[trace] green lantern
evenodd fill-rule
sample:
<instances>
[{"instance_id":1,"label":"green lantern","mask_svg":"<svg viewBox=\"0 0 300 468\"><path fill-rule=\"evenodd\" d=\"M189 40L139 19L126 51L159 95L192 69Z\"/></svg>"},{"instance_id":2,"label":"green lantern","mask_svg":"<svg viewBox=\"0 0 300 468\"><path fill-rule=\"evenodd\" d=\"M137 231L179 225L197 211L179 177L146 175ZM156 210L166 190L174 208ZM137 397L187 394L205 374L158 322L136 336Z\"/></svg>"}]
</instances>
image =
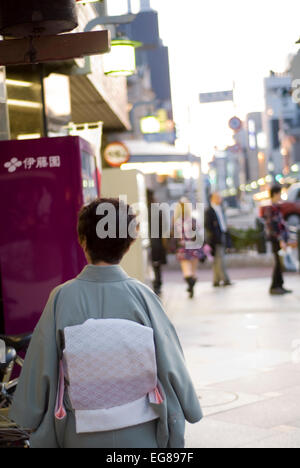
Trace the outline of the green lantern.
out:
<instances>
[{"instance_id":1,"label":"green lantern","mask_svg":"<svg viewBox=\"0 0 300 468\"><path fill-rule=\"evenodd\" d=\"M111 43L111 52L104 56L104 73L108 76L131 76L136 73L136 60L135 49L141 46L142 44L136 41L132 41L125 37L118 37L120 38L113 39Z\"/></svg>"}]
</instances>

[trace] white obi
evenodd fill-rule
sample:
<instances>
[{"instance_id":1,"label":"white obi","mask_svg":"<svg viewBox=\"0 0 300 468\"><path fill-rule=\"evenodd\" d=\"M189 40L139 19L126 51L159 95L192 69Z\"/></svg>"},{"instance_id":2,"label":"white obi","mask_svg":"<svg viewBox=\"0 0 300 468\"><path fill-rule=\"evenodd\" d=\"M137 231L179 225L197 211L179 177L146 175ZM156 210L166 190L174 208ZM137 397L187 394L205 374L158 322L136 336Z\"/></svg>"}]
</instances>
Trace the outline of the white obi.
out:
<instances>
[{"instance_id":1,"label":"white obi","mask_svg":"<svg viewBox=\"0 0 300 468\"><path fill-rule=\"evenodd\" d=\"M90 319L81 325L64 328L65 342L65 349L63 355L63 360L65 375L69 383L68 392L72 407L75 412L77 434L116 430L141 424L157 419L158 415L150 403L161 404L162 400L157 387L157 369L153 329L131 321L118 319Z\"/></svg>"}]
</instances>

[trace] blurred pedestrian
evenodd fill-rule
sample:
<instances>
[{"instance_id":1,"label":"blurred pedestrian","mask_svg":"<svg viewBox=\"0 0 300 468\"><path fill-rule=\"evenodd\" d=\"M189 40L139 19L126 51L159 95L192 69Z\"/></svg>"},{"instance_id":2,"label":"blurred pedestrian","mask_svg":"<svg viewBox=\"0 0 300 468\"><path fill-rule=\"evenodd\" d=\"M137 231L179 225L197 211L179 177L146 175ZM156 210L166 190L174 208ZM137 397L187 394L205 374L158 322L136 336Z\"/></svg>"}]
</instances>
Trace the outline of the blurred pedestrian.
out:
<instances>
[{"instance_id":1,"label":"blurred pedestrian","mask_svg":"<svg viewBox=\"0 0 300 468\"><path fill-rule=\"evenodd\" d=\"M222 281L224 286L231 286L232 284L226 268L226 264L225 259L226 249L230 247L230 235L228 231L228 227L225 213L222 206L223 200L219 193L215 192L210 197L210 205L205 214L205 219L206 241L211 247L214 258L213 267L214 276L213 283L214 287L220 287Z\"/></svg>"},{"instance_id":2,"label":"blurred pedestrian","mask_svg":"<svg viewBox=\"0 0 300 468\"><path fill-rule=\"evenodd\" d=\"M167 264L167 247L166 243L167 241L166 236L170 230L170 217L164 212L162 208L157 202L155 198L153 190L148 190L147 196L148 196L149 231L151 248L151 259L154 275L153 288L155 293L160 296L162 292L163 281L162 272L162 267Z\"/></svg>"},{"instance_id":3,"label":"blurred pedestrian","mask_svg":"<svg viewBox=\"0 0 300 468\"><path fill-rule=\"evenodd\" d=\"M164 311L160 300L148 287L128 276L119 264L135 240L138 227L136 217L128 206L115 199L98 199L80 211L78 226L79 240L87 259L88 264L78 277L54 289L34 333L14 398L10 418L19 425L32 431L30 443L33 448L184 448L185 419L194 424L202 419L202 415L199 400L185 364L183 353L175 330ZM112 236L99 237L99 215L101 222L106 216L108 205L112 207L110 220ZM124 222L127 232L124 237Z\"/></svg>"},{"instance_id":4,"label":"blurred pedestrian","mask_svg":"<svg viewBox=\"0 0 300 468\"><path fill-rule=\"evenodd\" d=\"M192 213L192 205L187 198L182 198L175 208L173 223L173 236L177 241L176 255L181 267L184 278L188 286L187 293L188 291L190 299L194 297L194 288L197 281L197 272L199 261L203 260L205 256L201 242L198 242L197 222Z\"/></svg>"},{"instance_id":5,"label":"blurred pedestrian","mask_svg":"<svg viewBox=\"0 0 300 468\"><path fill-rule=\"evenodd\" d=\"M265 209L264 214L266 225L266 231L268 239L271 241L275 261L270 292L271 295L283 295L293 292L284 288L283 267L280 255L280 251L286 252L287 250L289 239L289 232L280 209L282 190L281 186L276 185L271 188L270 195L272 204Z\"/></svg>"}]
</instances>

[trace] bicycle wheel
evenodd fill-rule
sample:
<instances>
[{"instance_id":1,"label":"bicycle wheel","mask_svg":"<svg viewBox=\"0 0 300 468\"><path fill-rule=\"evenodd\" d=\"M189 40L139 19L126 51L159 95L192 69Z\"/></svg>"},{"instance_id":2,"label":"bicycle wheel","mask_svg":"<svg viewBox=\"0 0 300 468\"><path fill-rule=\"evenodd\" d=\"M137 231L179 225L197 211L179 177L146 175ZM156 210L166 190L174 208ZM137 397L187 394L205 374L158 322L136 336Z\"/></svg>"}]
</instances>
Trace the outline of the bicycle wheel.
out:
<instances>
[{"instance_id":1,"label":"bicycle wheel","mask_svg":"<svg viewBox=\"0 0 300 468\"><path fill-rule=\"evenodd\" d=\"M29 438L30 436L29 431L20 428L8 418L9 409L0 409L0 448L29 448Z\"/></svg>"},{"instance_id":2,"label":"bicycle wheel","mask_svg":"<svg viewBox=\"0 0 300 468\"><path fill-rule=\"evenodd\" d=\"M0 448L28 448L29 446L29 435L27 432L17 428L0 428Z\"/></svg>"}]
</instances>

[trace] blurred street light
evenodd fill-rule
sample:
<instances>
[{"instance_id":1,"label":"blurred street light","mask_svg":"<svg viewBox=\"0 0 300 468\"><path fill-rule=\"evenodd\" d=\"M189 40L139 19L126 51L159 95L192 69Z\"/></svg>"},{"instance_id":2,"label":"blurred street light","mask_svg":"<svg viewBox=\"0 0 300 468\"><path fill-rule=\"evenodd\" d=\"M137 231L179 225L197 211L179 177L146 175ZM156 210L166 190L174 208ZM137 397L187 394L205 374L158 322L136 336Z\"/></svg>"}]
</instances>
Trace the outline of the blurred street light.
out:
<instances>
[{"instance_id":1,"label":"blurred street light","mask_svg":"<svg viewBox=\"0 0 300 468\"><path fill-rule=\"evenodd\" d=\"M151 134L160 133L160 127L161 129L160 123L157 117L153 116L148 116L143 118L142 118L140 122L141 126L141 130L143 134Z\"/></svg>"}]
</instances>

